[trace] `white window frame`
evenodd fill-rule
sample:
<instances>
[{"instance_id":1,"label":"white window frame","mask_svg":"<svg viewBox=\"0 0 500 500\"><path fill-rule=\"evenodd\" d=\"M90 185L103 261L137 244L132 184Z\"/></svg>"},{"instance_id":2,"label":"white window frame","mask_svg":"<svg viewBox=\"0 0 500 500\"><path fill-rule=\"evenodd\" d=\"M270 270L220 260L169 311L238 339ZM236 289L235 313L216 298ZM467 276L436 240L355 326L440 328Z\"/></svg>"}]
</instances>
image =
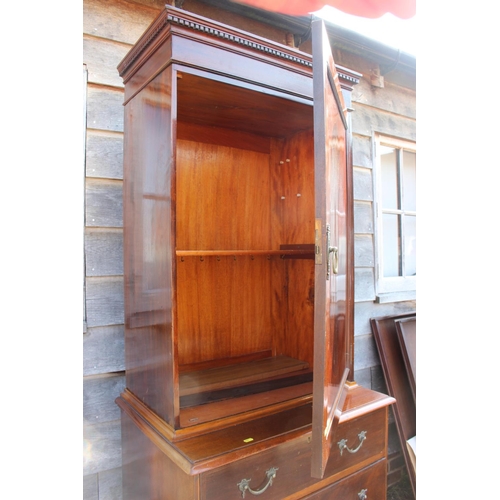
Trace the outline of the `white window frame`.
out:
<instances>
[{"instance_id":1,"label":"white window frame","mask_svg":"<svg viewBox=\"0 0 500 500\"><path fill-rule=\"evenodd\" d=\"M387 146L402 149L416 153L417 147L416 142L411 141L383 134L375 133L373 137L375 165L374 173L375 227L374 235L375 245L375 257L376 301L382 303L403 301L416 299L416 276L402 277L383 277L383 269L382 207L380 201L380 197L382 190L381 182L380 147Z\"/></svg>"}]
</instances>

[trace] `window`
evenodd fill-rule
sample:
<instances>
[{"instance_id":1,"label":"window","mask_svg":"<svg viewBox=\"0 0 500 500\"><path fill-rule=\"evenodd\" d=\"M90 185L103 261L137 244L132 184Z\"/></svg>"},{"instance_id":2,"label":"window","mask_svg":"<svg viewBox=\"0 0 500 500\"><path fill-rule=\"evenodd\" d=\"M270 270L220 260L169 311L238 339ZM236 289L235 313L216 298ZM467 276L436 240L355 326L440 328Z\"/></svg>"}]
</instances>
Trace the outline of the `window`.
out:
<instances>
[{"instance_id":1,"label":"window","mask_svg":"<svg viewBox=\"0 0 500 500\"><path fill-rule=\"evenodd\" d=\"M376 249L377 301L384 302L415 299L416 285L416 143L383 136L376 136L375 144L377 161L375 174L376 184Z\"/></svg>"}]
</instances>

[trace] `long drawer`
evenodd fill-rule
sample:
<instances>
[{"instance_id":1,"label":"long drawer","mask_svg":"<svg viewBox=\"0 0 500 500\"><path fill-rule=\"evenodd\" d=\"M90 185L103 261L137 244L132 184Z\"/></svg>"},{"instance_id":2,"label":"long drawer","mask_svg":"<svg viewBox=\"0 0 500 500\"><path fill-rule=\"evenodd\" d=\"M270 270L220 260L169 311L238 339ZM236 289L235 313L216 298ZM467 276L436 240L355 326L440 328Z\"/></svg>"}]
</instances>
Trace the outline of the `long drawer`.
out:
<instances>
[{"instance_id":1,"label":"long drawer","mask_svg":"<svg viewBox=\"0 0 500 500\"><path fill-rule=\"evenodd\" d=\"M262 500L283 499L289 496L296 497L298 491L312 492L386 457L386 407L376 411L340 424L336 433L330 457L324 478L320 480L311 477L311 454L310 433L257 454L202 474L200 479L201 499L206 500L214 500L223 498L227 500L240 500L245 492L245 498L253 497L249 489L258 492L264 490L261 496Z\"/></svg>"}]
</instances>

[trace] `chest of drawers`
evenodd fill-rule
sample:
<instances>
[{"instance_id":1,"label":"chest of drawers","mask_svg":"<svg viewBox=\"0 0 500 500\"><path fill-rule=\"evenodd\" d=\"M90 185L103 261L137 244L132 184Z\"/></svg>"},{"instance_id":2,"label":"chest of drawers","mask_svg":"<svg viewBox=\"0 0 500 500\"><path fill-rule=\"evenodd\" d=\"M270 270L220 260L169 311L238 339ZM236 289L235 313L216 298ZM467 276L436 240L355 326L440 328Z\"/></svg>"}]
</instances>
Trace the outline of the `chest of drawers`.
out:
<instances>
[{"instance_id":1,"label":"chest of drawers","mask_svg":"<svg viewBox=\"0 0 500 500\"><path fill-rule=\"evenodd\" d=\"M387 467L387 429L388 407L394 400L389 397L357 386L349 390L339 424L335 432L334 443L323 479L311 477L311 405L308 404L226 429L174 442L169 440L153 416L138 412L131 397L118 400L123 413L123 434L128 447L124 452L124 499L148 500L207 500L251 498L257 494L264 500L274 500L310 498L319 499L359 500L372 499L381 500L385 499Z\"/></svg>"}]
</instances>

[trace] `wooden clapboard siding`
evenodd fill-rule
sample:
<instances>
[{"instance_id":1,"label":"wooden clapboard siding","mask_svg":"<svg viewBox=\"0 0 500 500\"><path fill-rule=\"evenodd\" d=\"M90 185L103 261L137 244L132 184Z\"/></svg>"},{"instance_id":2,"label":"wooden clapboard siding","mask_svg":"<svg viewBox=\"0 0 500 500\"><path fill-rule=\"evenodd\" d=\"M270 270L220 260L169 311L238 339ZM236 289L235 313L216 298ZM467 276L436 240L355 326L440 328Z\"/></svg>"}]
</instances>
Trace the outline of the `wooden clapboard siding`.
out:
<instances>
[{"instance_id":1,"label":"wooden clapboard siding","mask_svg":"<svg viewBox=\"0 0 500 500\"><path fill-rule=\"evenodd\" d=\"M373 203L360 201L354 201L354 230L356 234L373 234L374 225L373 212Z\"/></svg>"},{"instance_id":2,"label":"wooden clapboard siding","mask_svg":"<svg viewBox=\"0 0 500 500\"><path fill-rule=\"evenodd\" d=\"M122 374L108 374L104 375L91 377L86 377L83 382L83 415L84 423L93 425L97 423L109 422L120 418L120 412L118 406L113 402L123 391L125 387L125 376Z\"/></svg>"},{"instance_id":3,"label":"wooden clapboard siding","mask_svg":"<svg viewBox=\"0 0 500 500\"><path fill-rule=\"evenodd\" d=\"M83 0L83 33L99 37L108 40L119 41L130 45L134 44L157 15L163 6L158 5L157 7L142 5L136 2L128 2L124 0L113 0L109 1L97 0Z\"/></svg>"},{"instance_id":4,"label":"wooden clapboard siding","mask_svg":"<svg viewBox=\"0 0 500 500\"><path fill-rule=\"evenodd\" d=\"M399 138L414 141L416 140L416 123L414 119L395 114L369 106L357 103L352 103L355 111L352 121L353 123L352 129L354 133L371 137L374 131L389 135L394 135Z\"/></svg>"},{"instance_id":5,"label":"wooden clapboard siding","mask_svg":"<svg viewBox=\"0 0 500 500\"><path fill-rule=\"evenodd\" d=\"M103 471L98 474L99 479L98 483L99 491L99 500L117 500L122 498L122 471L121 466L117 468Z\"/></svg>"},{"instance_id":6,"label":"wooden clapboard siding","mask_svg":"<svg viewBox=\"0 0 500 500\"><path fill-rule=\"evenodd\" d=\"M372 144L371 137L361 136L362 135L353 134L353 167L363 167L371 169L373 167L372 148L373 148Z\"/></svg>"},{"instance_id":7,"label":"wooden clapboard siding","mask_svg":"<svg viewBox=\"0 0 500 500\"><path fill-rule=\"evenodd\" d=\"M123 227L122 182L113 180L101 180L87 179L86 184L85 203L86 201L86 227Z\"/></svg>"},{"instance_id":8,"label":"wooden clapboard siding","mask_svg":"<svg viewBox=\"0 0 500 500\"><path fill-rule=\"evenodd\" d=\"M94 178L123 179L123 134L119 132L113 132L94 130L88 130L86 141L86 176Z\"/></svg>"},{"instance_id":9,"label":"wooden clapboard siding","mask_svg":"<svg viewBox=\"0 0 500 500\"><path fill-rule=\"evenodd\" d=\"M97 472L96 474L91 474L83 477L83 499L88 500L99 500L99 488L98 483L99 481Z\"/></svg>"},{"instance_id":10,"label":"wooden clapboard siding","mask_svg":"<svg viewBox=\"0 0 500 500\"><path fill-rule=\"evenodd\" d=\"M365 105L376 109L385 111L402 117L416 119L416 111L415 92L411 90L384 81L384 88L379 88L372 86L368 80L370 68L366 67L362 72L368 78L362 78L359 83L354 88L352 98L353 104Z\"/></svg>"},{"instance_id":11,"label":"wooden clapboard siding","mask_svg":"<svg viewBox=\"0 0 500 500\"><path fill-rule=\"evenodd\" d=\"M353 169L354 187L353 191L354 195L354 199L358 200L369 201L373 201L373 184L372 169L355 167Z\"/></svg>"},{"instance_id":12,"label":"wooden clapboard siding","mask_svg":"<svg viewBox=\"0 0 500 500\"><path fill-rule=\"evenodd\" d=\"M376 297L375 294L375 282L374 269L370 267L368 268L363 267L355 268L355 302L368 301L374 301Z\"/></svg>"},{"instance_id":13,"label":"wooden clapboard siding","mask_svg":"<svg viewBox=\"0 0 500 500\"><path fill-rule=\"evenodd\" d=\"M103 471L121 467L122 460L121 453L121 423L119 419L111 421L83 426L83 475L94 474Z\"/></svg>"},{"instance_id":14,"label":"wooden clapboard siding","mask_svg":"<svg viewBox=\"0 0 500 500\"><path fill-rule=\"evenodd\" d=\"M119 468L108 470L86 476L83 479L83 496L84 500L117 500L122 498L122 470L120 466Z\"/></svg>"},{"instance_id":15,"label":"wooden clapboard siding","mask_svg":"<svg viewBox=\"0 0 500 500\"><path fill-rule=\"evenodd\" d=\"M83 56L88 69L88 82L101 85L105 85L123 88L123 82L116 69L118 65L130 49L129 45L97 37L84 34L83 41Z\"/></svg>"},{"instance_id":16,"label":"wooden clapboard siding","mask_svg":"<svg viewBox=\"0 0 500 500\"><path fill-rule=\"evenodd\" d=\"M123 275L123 234L121 229L111 228L90 228L86 230L85 241L85 254L86 276L104 276Z\"/></svg>"},{"instance_id":17,"label":"wooden clapboard siding","mask_svg":"<svg viewBox=\"0 0 500 500\"><path fill-rule=\"evenodd\" d=\"M370 235L365 235L355 234L355 267L374 267L375 263L374 254L373 237Z\"/></svg>"},{"instance_id":18,"label":"wooden clapboard siding","mask_svg":"<svg viewBox=\"0 0 500 500\"><path fill-rule=\"evenodd\" d=\"M87 129L94 129L123 132L123 124L124 120L123 109L123 90L110 87L104 87L89 83L87 89Z\"/></svg>"},{"instance_id":19,"label":"wooden clapboard siding","mask_svg":"<svg viewBox=\"0 0 500 500\"><path fill-rule=\"evenodd\" d=\"M83 376L99 374L119 372L125 369L124 338L124 325L117 325L115 326L109 326L89 328L83 339Z\"/></svg>"},{"instance_id":20,"label":"wooden clapboard siding","mask_svg":"<svg viewBox=\"0 0 500 500\"><path fill-rule=\"evenodd\" d=\"M124 323L123 276L118 277L88 277L86 281L87 327L113 325L119 325Z\"/></svg>"}]
</instances>

